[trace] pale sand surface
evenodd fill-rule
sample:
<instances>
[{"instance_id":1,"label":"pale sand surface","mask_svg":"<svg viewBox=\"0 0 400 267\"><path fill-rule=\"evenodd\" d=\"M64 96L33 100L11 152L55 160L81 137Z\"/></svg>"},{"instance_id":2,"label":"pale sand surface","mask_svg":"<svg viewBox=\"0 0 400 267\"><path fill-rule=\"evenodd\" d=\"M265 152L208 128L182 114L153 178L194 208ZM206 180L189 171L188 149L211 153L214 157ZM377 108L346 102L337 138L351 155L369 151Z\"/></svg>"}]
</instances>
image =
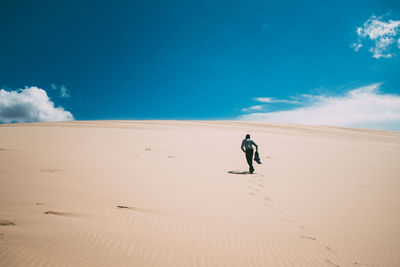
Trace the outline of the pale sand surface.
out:
<instances>
[{"instance_id":1,"label":"pale sand surface","mask_svg":"<svg viewBox=\"0 0 400 267\"><path fill-rule=\"evenodd\" d=\"M0 266L280 266L400 266L400 133L327 127L221 121L210 122L152 121L105 121L0 125ZM262 165L255 164L255 175L227 173L247 171L247 165L240 144L246 133L250 133L259 146Z\"/></svg>"}]
</instances>

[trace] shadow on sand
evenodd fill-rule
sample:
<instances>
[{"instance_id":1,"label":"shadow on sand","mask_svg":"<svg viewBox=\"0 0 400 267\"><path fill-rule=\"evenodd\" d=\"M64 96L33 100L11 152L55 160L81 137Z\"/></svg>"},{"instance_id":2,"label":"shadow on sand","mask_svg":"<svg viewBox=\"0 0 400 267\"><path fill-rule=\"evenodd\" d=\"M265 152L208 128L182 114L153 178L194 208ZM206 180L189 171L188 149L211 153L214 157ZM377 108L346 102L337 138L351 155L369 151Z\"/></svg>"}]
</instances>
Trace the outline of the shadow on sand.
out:
<instances>
[{"instance_id":1,"label":"shadow on sand","mask_svg":"<svg viewBox=\"0 0 400 267\"><path fill-rule=\"evenodd\" d=\"M227 173L233 174L237 174L244 175L250 174L250 172L248 171L228 171Z\"/></svg>"}]
</instances>

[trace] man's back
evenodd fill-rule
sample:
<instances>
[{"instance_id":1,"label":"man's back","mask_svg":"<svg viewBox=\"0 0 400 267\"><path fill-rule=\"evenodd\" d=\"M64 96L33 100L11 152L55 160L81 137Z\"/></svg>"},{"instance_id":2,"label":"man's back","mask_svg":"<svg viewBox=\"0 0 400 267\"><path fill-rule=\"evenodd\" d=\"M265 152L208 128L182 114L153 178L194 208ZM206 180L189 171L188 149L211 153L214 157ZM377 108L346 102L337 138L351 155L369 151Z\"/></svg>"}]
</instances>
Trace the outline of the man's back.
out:
<instances>
[{"instance_id":1,"label":"man's back","mask_svg":"<svg viewBox=\"0 0 400 267\"><path fill-rule=\"evenodd\" d=\"M254 148L251 146L256 145L251 139L244 139L242 142L242 147L246 148L245 149L245 150L249 150Z\"/></svg>"}]
</instances>

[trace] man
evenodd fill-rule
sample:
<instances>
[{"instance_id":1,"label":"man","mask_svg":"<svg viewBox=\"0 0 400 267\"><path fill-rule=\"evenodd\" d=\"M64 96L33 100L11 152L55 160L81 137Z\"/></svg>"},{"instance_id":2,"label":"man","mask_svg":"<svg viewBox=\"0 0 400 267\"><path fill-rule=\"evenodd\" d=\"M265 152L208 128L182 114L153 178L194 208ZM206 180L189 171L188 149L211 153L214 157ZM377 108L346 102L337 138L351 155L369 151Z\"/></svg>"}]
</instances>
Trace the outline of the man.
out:
<instances>
[{"instance_id":1,"label":"man","mask_svg":"<svg viewBox=\"0 0 400 267\"><path fill-rule=\"evenodd\" d=\"M245 138L242 142L241 147L242 151L245 152L246 156L247 163L249 164L249 169L250 173L252 173L254 172L253 163L253 153L254 151L252 146L254 145L256 148L256 152L258 152L258 147L256 143L250 139L250 135L248 133Z\"/></svg>"}]
</instances>

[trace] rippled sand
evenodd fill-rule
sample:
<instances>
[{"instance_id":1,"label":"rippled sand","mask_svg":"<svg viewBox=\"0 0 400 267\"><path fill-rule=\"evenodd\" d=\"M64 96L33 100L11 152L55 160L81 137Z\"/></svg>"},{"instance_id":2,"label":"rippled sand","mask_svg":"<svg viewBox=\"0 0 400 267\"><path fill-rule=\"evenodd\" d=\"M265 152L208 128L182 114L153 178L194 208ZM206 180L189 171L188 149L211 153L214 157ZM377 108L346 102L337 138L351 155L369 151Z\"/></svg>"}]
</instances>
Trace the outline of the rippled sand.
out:
<instances>
[{"instance_id":1,"label":"rippled sand","mask_svg":"<svg viewBox=\"0 0 400 267\"><path fill-rule=\"evenodd\" d=\"M18 124L0 125L0 266L264 266L371 266L400 267L400 133L332 127L253 123L226 121L103 121ZM244 153L239 148L246 133L250 133L259 147L262 165L255 164L255 174L248 174Z\"/></svg>"}]
</instances>

